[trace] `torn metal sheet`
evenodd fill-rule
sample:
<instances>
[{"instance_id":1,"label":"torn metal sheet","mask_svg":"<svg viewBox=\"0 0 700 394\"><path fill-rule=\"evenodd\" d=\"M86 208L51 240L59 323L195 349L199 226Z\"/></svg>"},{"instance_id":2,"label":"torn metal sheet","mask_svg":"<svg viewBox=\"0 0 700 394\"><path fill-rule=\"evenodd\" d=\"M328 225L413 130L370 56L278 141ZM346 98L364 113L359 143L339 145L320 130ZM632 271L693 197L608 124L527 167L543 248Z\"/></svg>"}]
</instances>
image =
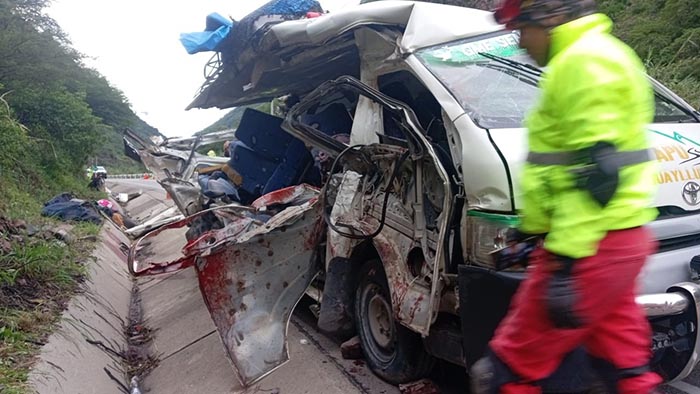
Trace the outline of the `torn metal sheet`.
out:
<instances>
[{"instance_id":1,"label":"torn metal sheet","mask_svg":"<svg viewBox=\"0 0 700 394\"><path fill-rule=\"evenodd\" d=\"M129 255L129 265L131 272L138 276L168 273L194 265L198 275L201 292L240 382L247 387L289 360L286 344L287 324L294 307L320 269L320 260L317 254L319 241L324 234L321 206L318 202L319 190L306 184L279 190L264 196L254 202L251 207L227 206L207 210L156 230L139 240L132 248Z\"/></svg>"},{"instance_id":2,"label":"torn metal sheet","mask_svg":"<svg viewBox=\"0 0 700 394\"><path fill-rule=\"evenodd\" d=\"M209 254L211 249L227 242L241 241L247 239L245 233L250 230L249 237L260 232L255 228L262 228L266 231L271 231L278 226L280 220L290 220L290 214L278 215L280 208L289 205L307 206L311 201L315 202L320 190L312 186L304 184L282 189L265 195L254 201L250 207L234 205L230 205L209 209L167 224L151 232L134 243L131 248L128 261L130 273L138 276L168 273L192 266L195 258L198 254ZM172 208L165 212L174 212Z\"/></svg>"},{"instance_id":3,"label":"torn metal sheet","mask_svg":"<svg viewBox=\"0 0 700 394\"><path fill-rule=\"evenodd\" d=\"M161 226L184 219L184 215L178 214L178 207L170 207L152 217L148 220L139 225L126 230L125 233L134 237L139 237L152 230Z\"/></svg>"},{"instance_id":4,"label":"torn metal sheet","mask_svg":"<svg viewBox=\"0 0 700 394\"><path fill-rule=\"evenodd\" d=\"M299 205L318 197L319 193L319 189L315 187L305 184L294 186L281 189L267 194L260 197L251 204L251 207L260 210L282 204L289 205Z\"/></svg>"},{"instance_id":5,"label":"torn metal sheet","mask_svg":"<svg viewBox=\"0 0 700 394\"><path fill-rule=\"evenodd\" d=\"M314 201L303 205L291 207L276 216L264 226L258 226L243 234L238 239L221 247L209 249L210 255L201 255L196 265L202 294L240 381L244 386L249 386L289 360L287 345L287 325L294 307L320 269L316 255L317 245L321 235L321 206Z\"/></svg>"},{"instance_id":6,"label":"torn metal sheet","mask_svg":"<svg viewBox=\"0 0 700 394\"><path fill-rule=\"evenodd\" d=\"M347 171L342 174L342 179L341 179L330 216L331 223L335 225L339 222L349 222L356 217L361 210L359 207L360 202L358 197L361 175L353 171ZM328 231L327 256L350 256L352 253L352 249L357 243L357 241L343 236L334 231Z\"/></svg>"},{"instance_id":7,"label":"torn metal sheet","mask_svg":"<svg viewBox=\"0 0 700 394\"><path fill-rule=\"evenodd\" d=\"M165 225L149 233L134 243L130 249L128 257L128 267L131 274L138 276L161 274L178 271L178 270L192 266L194 260L193 256L185 256L184 249L187 243L186 234L187 226L191 221L189 217L176 222Z\"/></svg>"},{"instance_id":8,"label":"torn metal sheet","mask_svg":"<svg viewBox=\"0 0 700 394\"><path fill-rule=\"evenodd\" d=\"M201 203L201 190L199 186L196 186L189 182L172 178L158 180L159 184L163 187L175 203L179 210L185 215L190 215L202 210Z\"/></svg>"},{"instance_id":9,"label":"torn metal sheet","mask_svg":"<svg viewBox=\"0 0 700 394\"><path fill-rule=\"evenodd\" d=\"M172 178L185 181L189 181L198 166L204 165L208 166L225 164L229 159L225 157L210 157L196 152L197 147L204 145L233 139L233 130L226 130L209 135L186 138L168 139L155 144L145 140L132 131L127 129L124 136L125 148L128 154L138 154L140 160L146 167L160 181ZM136 141L142 148L137 148L128 139Z\"/></svg>"}]
</instances>

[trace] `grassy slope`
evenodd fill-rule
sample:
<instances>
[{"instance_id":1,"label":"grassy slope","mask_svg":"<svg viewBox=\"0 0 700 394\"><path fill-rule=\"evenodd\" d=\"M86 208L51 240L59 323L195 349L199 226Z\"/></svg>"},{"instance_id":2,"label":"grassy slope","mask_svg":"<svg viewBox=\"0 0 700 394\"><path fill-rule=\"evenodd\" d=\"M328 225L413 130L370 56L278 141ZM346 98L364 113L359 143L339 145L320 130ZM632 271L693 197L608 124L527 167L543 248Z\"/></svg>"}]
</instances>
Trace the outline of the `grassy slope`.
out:
<instances>
[{"instance_id":1,"label":"grassy slope","mask_svg":"<svg viewBox=\"0 0 700 394\"><path fill-rule=\"evenodd\" d=\"M96 225L82 224L76 225L71 232L76 241L67 244L56 239L50 230L62 224L55 220L41 217L40 212L44 202L60 192L71 191L80 198L94 200L104 197L103 193L94 192L87 189L88 180L77 175L61 173L53 174L38 164L37 156L46 153L36 141L28 137L23 128L0 106L0 145L4 148L0 150L0 393L21 394L32 392L26 385L27 374L42 344L56 323L67 302L84 280L85 264L92 252L96 239L89 235L96 235L100 228Z\"/></svg>"},{"instance_id":2,"label":"grassy slope","mask_svg":"<svg viewBox=\"0 0 700 394\"><path fill-rule=\"evenodd\" d=\"M22 242L15 242L10 253L0 254L0 392L8 394L27 394L33 392L26 384L30 369L41 347L58 322L61 313L74 293L79 289L81 283L85 281L86 266L94 246L94 236L100 231L97 225L82 224L76 226L71 232L77 239L67 246L64 242L53 239L43 239L49 235L29 237L21 232L13 236L22 238ZM55 226L50 220L44 220L44 225ZM42 225L39 221L31 225Z\"/></svg>"}]
</instances>

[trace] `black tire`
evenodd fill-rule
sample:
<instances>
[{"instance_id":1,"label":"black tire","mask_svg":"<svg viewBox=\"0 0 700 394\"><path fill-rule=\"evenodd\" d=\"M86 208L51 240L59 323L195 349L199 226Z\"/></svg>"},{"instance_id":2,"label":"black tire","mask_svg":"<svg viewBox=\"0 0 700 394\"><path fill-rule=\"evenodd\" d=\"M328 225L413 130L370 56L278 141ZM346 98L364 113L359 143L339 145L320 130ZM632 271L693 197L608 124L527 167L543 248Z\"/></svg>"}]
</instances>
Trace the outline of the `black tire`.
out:
<instances>
[{"instance_id":1,"label":"black tire","mask_svg":"<svg viewBox=\"0 0 700 394\"><path fill-rule=\"evenodd\" d=\"M367 364L374 373L384 380L393 384L400 384L414 381L425 377L431 372L435 359L425 351L420 335L413 332L394 320L391 308L391 301L386 276L379 260L371 260L366 263L360 273L360 278L355 299L355 316L357 329Z\"/></svg>"}]
</instances>

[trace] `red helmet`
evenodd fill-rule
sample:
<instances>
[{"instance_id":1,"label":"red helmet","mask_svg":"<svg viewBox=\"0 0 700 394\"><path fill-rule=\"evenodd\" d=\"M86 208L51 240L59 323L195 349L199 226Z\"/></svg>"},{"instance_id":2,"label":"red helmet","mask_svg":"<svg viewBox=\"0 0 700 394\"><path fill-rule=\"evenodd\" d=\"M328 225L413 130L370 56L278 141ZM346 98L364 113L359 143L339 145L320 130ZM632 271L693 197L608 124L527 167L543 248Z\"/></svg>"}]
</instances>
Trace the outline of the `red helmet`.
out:
<instances>
[{"instance_id":1,"label":"red helmet","mask_svg":"<svg viewBox=\"0 0 700 394\"><path fill-rule=\"evenodd\" d=\"M545 27L553 27L596 12L596 5L595 0L504 0L494 13L494 17L497 23L506 25L507 28L514 29L520 23L536 24Z\"/></svg>"},{"instance_id":2,"label":"red helmet","mask_svg":"<svg viewBox=\"0 0 700 394\"><path fill-rule=\"evenodd\" d=\"M504 0L499 7L495 10L494 15L496 22L500 24L504 24L508 29L514 29L517 22L520 22L520 17L522 16L521 7L521 0Z\"/></svg>"}]
</instances>

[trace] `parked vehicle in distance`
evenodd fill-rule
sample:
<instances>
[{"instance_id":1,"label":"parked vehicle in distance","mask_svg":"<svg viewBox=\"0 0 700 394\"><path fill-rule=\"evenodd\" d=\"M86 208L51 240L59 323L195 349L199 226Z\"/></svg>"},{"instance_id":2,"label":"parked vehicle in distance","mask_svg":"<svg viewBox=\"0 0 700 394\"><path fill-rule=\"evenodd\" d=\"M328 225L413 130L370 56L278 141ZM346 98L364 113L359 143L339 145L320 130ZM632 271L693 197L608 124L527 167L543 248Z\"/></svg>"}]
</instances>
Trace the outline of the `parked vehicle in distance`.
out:
<instances>
[{"instance_id":1,"label":"parked vehicle in distance","mask_svg":"<svg viewBox=\"0 0 700 394\"><path fill-rule=\"evenodd\" d=\"M107 172L104 166L96 166L93 174L95 174L100 176L103 178L107 178Z\"/></svg>"}]
</instances>

